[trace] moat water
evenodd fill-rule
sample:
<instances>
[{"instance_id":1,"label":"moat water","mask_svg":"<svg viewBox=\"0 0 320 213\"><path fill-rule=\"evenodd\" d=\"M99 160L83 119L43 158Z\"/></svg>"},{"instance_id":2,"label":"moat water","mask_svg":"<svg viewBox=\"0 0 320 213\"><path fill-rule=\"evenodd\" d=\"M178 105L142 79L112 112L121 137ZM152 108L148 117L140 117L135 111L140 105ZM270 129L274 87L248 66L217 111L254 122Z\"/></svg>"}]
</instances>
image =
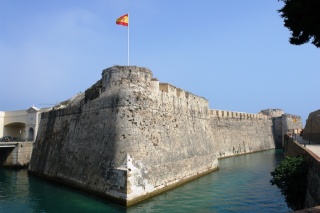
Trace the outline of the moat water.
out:
<instances>
[{"instance_id":1,"label":"moat water","mask_svg":"<svg viewBox=\"0 0 320 213\"><path fill-rule=\"evenodd\" d=\"M271 150L219 160L220 166L219 171L210 174L162 194L132 207L128 208L88 195L61 185L50 182L27 174L27 170L16 170L0 169L0 213L49 213L92 212L96 213L101 212L105 213L114 212L145 213L160 212L194 212L198 213L225 212L261 212L271 213L288 212L292 211L287 206L283 197L277 187L270 184L271 175L270 174L283 158L281 152L277 150Z\"/></svg>"}]
</instances>

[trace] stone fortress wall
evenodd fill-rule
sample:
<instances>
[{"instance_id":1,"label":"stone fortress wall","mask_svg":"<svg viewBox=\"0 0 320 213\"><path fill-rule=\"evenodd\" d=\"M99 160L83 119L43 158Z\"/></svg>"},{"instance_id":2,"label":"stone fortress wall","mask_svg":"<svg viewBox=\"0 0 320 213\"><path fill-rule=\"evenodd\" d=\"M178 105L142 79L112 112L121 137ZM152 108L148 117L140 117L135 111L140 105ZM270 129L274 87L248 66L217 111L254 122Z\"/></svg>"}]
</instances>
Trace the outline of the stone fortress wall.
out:
<instances>
[{"instance_id":1,"label":"stone fortress wall","mask_svg":"<svg viewBox=\"0 0 320 213\"><path fill-rule=\"evenodd\" d=\"M283 114L282 117L282 135L286 134L287 133L291 134L292 136L295 134L299 134L302 129L302 121L300 116L289 114Z\"/></svg>"},{"instance_id":2,"label":"stone fortress wall","mask_svg":"<svg viewBox=\"0 0 320 213\"><path fill-rule=\"evenodd\" d=\"M303 133L303 137L305 140L309 140L318 143L320 143L320 110L316 110L316 111L310 113L306 122L306 124Z\"/></svg>"},{"instance_id":3,"label":"stone fortress wall","mask_svg":"<svg viewBox=\"0 0 320 213\"><path fill-rule=\"evenodd\" d=\"M274 141L271 129L272 123L271 119L268 119L268 116L263 114L258 114L220 110L213 110L209 109L209 104L207 100L203 98L182 90L166 83L161 83L159 84L157 80L153 80L154 92L158 93L159 108L164 107L164 110L173 113L179 112L184 108L180 106L187 106L186 111L181 111L185 114L189 114L189 116L202 118L207 120L210 124L209 129L212 135L210 140L215 142L215 153L218 158L234 156L236 155L274 148Z\"/></svg>"},{"instance_id":4,"label":"stone fortress wall","mask_svg":"<svg viewBox=\"0 0 320 213\"><path fill-rule=\"evenodd\" d=\"M114 66L103 71L101 79L86 91L54 107L51 111L43 113L29 168L30 173L63 183L106 198L115 200L128 206L168 189L218 169L218 158L275 148L272 128L272 120L265 115L217 110L210 110L208 100L182 90L166 83L161 83L152 76L152 72L145 68L130 66Z\"/></svg>"},{"instance_id":5,"label":"stone fortress wall","mask_svg":"<svg viewBox=\"0 0 320 213\"><path fill-rule=\"evenodd\" d=\"M219 158L228 157L236 155L254 152L263 150L268 149L275 148L274 138L272 130L272 120L267 118L267 116L260 114L253 114L238 112L223 111L219 110L215 110L213 114L217 115L221 114L223 116L211 116L210 120L211 130L214 136L214 142L216 146L216 151Z\"/></svg>"},{"instance_id":6,"label":"stone fortress wall","mask_svg":"<svg viewBox=\"0 0 320 213\"><path fill-rule=\"evenodd\" d=\"M301 132L302 128L302 121L301 116L300 116L284 113L284 111L280 109L268 109L264 110L261 110L260 114L266 115L268 118L272 120L273 126L272 124L272 129L276 146L276 148L283 148L284 144L284 135L287 134L294 136L294 134L298 134Z\"/></svg>"},{"instance_id":7,"label":"stone fortress wall","mask_svg":"<svg viewBox=\"0 0 320 213\"><path fill-rule=\"evenodd\" d=\"M284 113L284 111L280 109L268 109L264 110L260 110L262 111L260 113L265 115L269 117L268 118L272 119L273 124L273 128L272 129L276 146L276 148L282 148L283 146L283 135L282 116Z\"/></svg>"}]
</instances>

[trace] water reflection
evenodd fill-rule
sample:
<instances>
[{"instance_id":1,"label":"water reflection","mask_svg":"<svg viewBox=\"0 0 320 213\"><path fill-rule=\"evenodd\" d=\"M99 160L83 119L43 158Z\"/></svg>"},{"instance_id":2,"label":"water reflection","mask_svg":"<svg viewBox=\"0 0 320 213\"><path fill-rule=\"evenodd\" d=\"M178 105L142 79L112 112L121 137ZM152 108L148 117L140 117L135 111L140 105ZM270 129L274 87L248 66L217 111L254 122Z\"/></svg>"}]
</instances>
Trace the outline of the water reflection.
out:
<instances>
[{"instance_id":1,"label":"water reflection","mask_svg":"<svg viewBox=\"0 0 320 213\"><path fill-rule=\"evenodd\" d=\"M220 170L193 181L175 189L164 193L132 207L128 208L100 199L88 195L61 185L57 184L32 176L28 175L26 170L15 171L3 169L0 169L0 212L126 212L130 213L153 212L278 212L286 212L291 211L287 207L283 197L276 186L272 186L269 182L271 178L270 173L280 161L283 156L274 150L262 152L230 158L220 160Z\"/></svg>"},{"instance_id":2,"label":"water reflection","mask_svg":"<svg viewBox=\"0 0 320 213\"><path fill-rule=\"evenodd\" d=\"M270 173L283 157L282 153L274 150L268 151L224 159L220 161L220 170L203 177L167 193L149 200L142 204L137 205L134 209L129 209L129 212L161 212L157 209L165 209L170 210L174 209L173 212L286 212L290 211L277 187L271 186L270 181L271 177ZM145 211L146 206L148 206L148 210Z\"/></svg>"}]
</instances>

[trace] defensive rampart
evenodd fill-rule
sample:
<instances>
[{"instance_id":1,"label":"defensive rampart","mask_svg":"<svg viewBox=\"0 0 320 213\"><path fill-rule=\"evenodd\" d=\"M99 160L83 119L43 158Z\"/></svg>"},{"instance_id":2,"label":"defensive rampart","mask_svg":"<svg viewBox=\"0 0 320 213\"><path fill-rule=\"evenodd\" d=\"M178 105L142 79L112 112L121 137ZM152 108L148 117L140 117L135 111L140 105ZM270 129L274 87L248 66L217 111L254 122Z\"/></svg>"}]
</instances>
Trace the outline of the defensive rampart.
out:
<instances>
[{"instance_id":1,"label":"defensive rampart","mask_svg":"<svg viewBox=\"0 0 320 213\"><path fill-rule=\"evenodd\" d=\"M210 115L211 115L210 124L216 150L215 150L219 158L232 156L247 153L270 149L275 147L273 134L272 133L272 121L268 119L266 115L258 114L252 114L240 112L236 112L217 110L211 110Z\"/></svg>"},{"instance_id":2,"label":"defensive rampart","mask_svg":"<svg viewBox=\"0 0 320 213\"><path fill-rule=\"evenodd\" d=\"M150 70L139 67L128 67L116 66L104 70L101 79L86 91L42 114L41 121L28 172L73 186L106 198L113 199L126 205L130 205L190 180L218 169L218 158L274 148L274 143L271 128L272 124L271 120L262 115L222 111L209 109L207 100L153 78Z\"/></svg>"}]
</instances>

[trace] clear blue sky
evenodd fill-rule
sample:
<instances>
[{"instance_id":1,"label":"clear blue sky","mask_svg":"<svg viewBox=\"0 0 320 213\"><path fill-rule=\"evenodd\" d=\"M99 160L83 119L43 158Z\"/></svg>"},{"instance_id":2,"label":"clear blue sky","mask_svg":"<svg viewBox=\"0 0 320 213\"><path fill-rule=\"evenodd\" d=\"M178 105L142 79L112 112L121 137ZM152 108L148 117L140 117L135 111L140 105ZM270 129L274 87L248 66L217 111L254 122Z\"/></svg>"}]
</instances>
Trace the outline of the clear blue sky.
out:
<instances>
[{"instance_id":1,"label":"clear blue sky","mask_svg":"<svg viewBox=\"0 0 320 213\"><path fill-rule=\"evenodd\" d=\"M292 46L288 41L290 34L289 30L283 26L283 21L277 12L284 4L276 0L227 0L221 1L213 0L189 1L175 0L170 1L158 0L0 0L0 111L7 111L25 109L33 105L40 108L65 100L86 89L100 79L102 70L115 65L127 65L127 28L114 23L119 16L130 12L130 64L149 68L156 78L209 100L210 108L253 113L269 108L279 108L290 114L301 115L304 122L309 113L320 108L319 88L320 72L320 50L310 44L299 46Z\"/></svg>"}]
</instances>

